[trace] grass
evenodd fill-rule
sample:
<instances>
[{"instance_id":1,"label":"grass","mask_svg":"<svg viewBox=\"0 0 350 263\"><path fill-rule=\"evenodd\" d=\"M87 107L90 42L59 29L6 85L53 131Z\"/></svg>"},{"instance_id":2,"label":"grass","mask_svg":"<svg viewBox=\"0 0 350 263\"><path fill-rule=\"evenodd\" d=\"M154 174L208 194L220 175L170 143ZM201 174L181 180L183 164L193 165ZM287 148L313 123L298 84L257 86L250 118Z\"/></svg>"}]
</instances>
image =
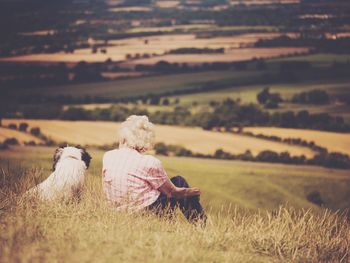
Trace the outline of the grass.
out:
<instances>
[{"instance_id":1,"label":"grass","mask_svg":"<svg viewBox=\"0 0 350 263\"><path fill-rule=\"evenodd\" d=\"M291 155L304 155L311 158L315 153L311 150L305 147L296 146L235 134L223 133L211 131L206 131L200 128L194 127L184 127L176 126L156 125L157 142L163 142L167 144L180 145L196 153L213 154L219 147L231 153L240 154L249 149L254 155L264 150L272 150L278 152L289 151ZM14 119L10 120L3 120L5 125L12 123L17 123L25 121L31 127L40 127L42 133L57 142L67 142L72 144L91 145L107 145L117 141L117 130L120 124L115 122L93 121L73 121L51 120L18 120Z\"/></svg>"},{"instance_id":2,"label":"grass","mask_svg":"<svg viewBox=\"0 0 350 263\"><path fill-rule=\"evenodd\" d=\"M300 193L309 187L320 190L327 203L326 207L331 206L329 200L333 199L333 210L339 209L337 197L348 202L350 195L340 196L350 189L350 178L344 171L335 171L312 167L303 167L261 164L252 164L230 161L201 160L188 158L161 158L170 176L180 173L187 177L190 183L203 189L202 200L209 215L209 221L206 228L197 227L186 223L181 215L170 221L158 218L150 214L128 214L115 211L105 203L100 188L101 152L91 151L93 162L86 178L85 190L81 201L68 203L41 203L22 199L19 194L33 184L34 178L43 179L48 173L53 148L42 148L18 147L6 152L0 152L1 182L0 246L0 262L20 262L24 261L47 262L173 262L345 262L349 260L350 225L342 214L319 208L307 202ZM280 206L290 200L289 205L285 207ZM327 190L332 196L327 196Z\"/></svg>"}]
</instances>

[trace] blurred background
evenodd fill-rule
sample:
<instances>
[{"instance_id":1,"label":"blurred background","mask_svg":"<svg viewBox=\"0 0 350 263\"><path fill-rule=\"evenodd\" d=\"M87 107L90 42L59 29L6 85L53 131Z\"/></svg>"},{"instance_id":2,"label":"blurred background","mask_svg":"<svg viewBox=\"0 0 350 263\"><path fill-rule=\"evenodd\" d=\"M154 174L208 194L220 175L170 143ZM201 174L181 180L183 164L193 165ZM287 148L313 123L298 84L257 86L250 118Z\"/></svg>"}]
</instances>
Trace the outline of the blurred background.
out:
<instances>
[{"instance_id":1,"label":"blurred background","mask_svg":"<svg viewBox=\"0 0 350 263\"><path fill-rule=\"evenodd\" d=\"M157 142L154 152L163 159L170 172L187 173L200 184L199 169L206 174L204 187L208 192L206 202L231 202L254 209L259 207L272 208L287 201L298 207L326 207L336 210L350 207L350 179L347 175L350 163L350 2L345 0L143 0L116 0L8 1L0 0L0 7L0 122L0 155L2 160L13 159L20 162L42 156L48 168L53 147L60 143L81 144L96 152L95 162L100 162L101 150L116 148L118 123L132 114L147 115L157 126ZM226 184L213 186L213 178L220 175L227 180ZM220 191L228 187L232 193L216 199Z\"/></svg>"}]
</instances>

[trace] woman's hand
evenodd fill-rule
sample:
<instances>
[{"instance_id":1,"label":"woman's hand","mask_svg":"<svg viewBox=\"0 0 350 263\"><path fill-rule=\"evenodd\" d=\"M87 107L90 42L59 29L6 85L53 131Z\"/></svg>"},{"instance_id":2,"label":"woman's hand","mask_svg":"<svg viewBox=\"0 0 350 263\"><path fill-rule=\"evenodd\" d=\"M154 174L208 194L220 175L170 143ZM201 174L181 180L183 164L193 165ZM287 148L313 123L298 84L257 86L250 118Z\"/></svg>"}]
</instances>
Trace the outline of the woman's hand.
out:
<instances>
[{"instance_id":1,"label":"woman's hand","mask_svg":"<svg viewBox=\"0 0 350 263\"><path fill-rule=\"evenodd\" d=\"M199 189L199 188L194 187L192 188L187 188L177 187L169 180L167 180L162 186L157 189L161 191L161 192L165 194L169 197L173 197L177 199L185 198L186 197L199 196L201 193Z\"/></svg>"},{"instance_id":2,"label":"woman's hand","mask_svg":"<svg viewBox=\"0 0 350 263\"><path fill-rule=\"evenodd\" d=\"M195 187L193 188L183 188L186 190L185 193L185 197L198 196L201 194L200 189Z\"/></svg>"}]
</instances>

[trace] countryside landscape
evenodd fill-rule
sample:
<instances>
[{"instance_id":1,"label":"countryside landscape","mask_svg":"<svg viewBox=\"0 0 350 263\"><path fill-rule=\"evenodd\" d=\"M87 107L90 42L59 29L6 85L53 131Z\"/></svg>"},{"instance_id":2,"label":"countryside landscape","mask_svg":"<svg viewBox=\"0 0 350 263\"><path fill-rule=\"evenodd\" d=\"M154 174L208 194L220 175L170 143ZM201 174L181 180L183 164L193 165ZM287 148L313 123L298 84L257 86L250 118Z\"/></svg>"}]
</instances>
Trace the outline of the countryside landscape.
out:
<instances>
[{"instance_id":1,"label":"countryside landscape","mask_svg":"<svg viewBox=\"0 0 350 263\"><path fill-rule=\"evenodd\" d=\"M345 0L118 0L11 1L0 0L0 179L0 262L290 262L350 262L350 3ZM107 206L101 191L102 158L105 151L118 148L118 129L127 116L146 114L155 125L156 145L148 153L160 159L169 177L181 174L201 190L201 201L210 217L205 229L188 224L180 214L172 221L145 214L131 214L118 212ZM82 145L92 155L92 162L87 172L84 192L80 202L66 203L29 202L23 198L23 193L49 176L52 171L52 157L58 145Z\"/></svg>"}]
</instances>

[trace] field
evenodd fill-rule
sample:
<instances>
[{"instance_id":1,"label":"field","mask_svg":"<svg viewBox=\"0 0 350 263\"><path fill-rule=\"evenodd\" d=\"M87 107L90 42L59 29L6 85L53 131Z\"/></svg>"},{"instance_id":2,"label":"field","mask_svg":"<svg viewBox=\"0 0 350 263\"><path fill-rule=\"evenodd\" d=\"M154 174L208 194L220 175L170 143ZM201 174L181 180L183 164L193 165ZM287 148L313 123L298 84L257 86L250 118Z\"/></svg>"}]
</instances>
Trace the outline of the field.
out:
<instances>
[{"instance_id":1,"label":"field","mask_svg":"<svg viewBox=\"0 0 350 263\"><path fill-rule=\"evenodd\" d=\"M222 89L223 90L217 90L210 92L205 92L193 94L175 96L179 98L181 103L185 105L191 105L195 101L200 104L207 104L211 101L215 100L217 101L221 101L227 98L240 99L244 103L257 103L257 94L266 86L270 87L270 92L276 92L280 93L283 99L291 99L294 94L302 92L310 91L316 89L324 90L331 95L335 96L340 95L345 95L350 94L347 88L348 86L348 81L319 81L315 80L315 81L304 82L300 83L286 83L266 85L248 85ZM305 105L304 108L312 108L312 105ZM348 112L345 106L344 113ZM318 107L326 107L322 105Z\"/></svg>"},{"instance_id":2,"label":"field","mask_svg":"<svg viewBox=\"0 0 350 263\"><path fill-rule=\"evenodd\" d=\"M237 154L243 153L249 149L254 155L264 150L272 150L278 152L289 151L291 155L304 155L311 158L315 153L309 149L304 147L294 146L245 136L223 133L209 131L205 131L199 128L194 128L160 125L156 125L156 141L168 144L180 145L197 153L212 154L218 149L221 148L229 152ZM71 144L92 145L108 145L117 142L117 135L118 123L112 122L68 121L50 120L3 120L4 124L26 122L31 127L40 127L42 133L57 142L67 142Z\"/></svg>"},{"instance_id":3,"label":"field","mask_svg":"<svg viewBox=\"0 0 350 263\"><path fill-rule=\"evenodd\" d=\"M318 145L326 148L332 151L342 152L350 155L350 133L339 134L339 133L320 131L308 130L296 129L292 129L269 127L247 127L249 128L244 128L244 132L245 131L251 132L255 134L260 134L277 136L283 138L298 138L309 141L314 141Z\"/></svg>"},{"instance_id":4,"label":"field","mask_svg":"<svg viewBox=\"0 0 350 263\"><path fill-rule=\"evenodd\" d=\"M151 65L155 64L160 61L166 61L170 63L186 63L190 65L194 65L198 64L220 62L233 62L250 60L255 58L260 59L264 59L271 58L293 54L298 53L306 53L310 50L308 48L288 47L281 47L279 48L240 48L232 49L223 54L191 54L169 55L157 56L149 58L133 60L133 61L122 64L127 66L140 64Z\"/></svg>"},{"instance_id":5,"label":"field","mask_svg":"<svg viewBox=\"0 0 350 263\"><path fill-rule=\"evenodd\" d=\"M14 130L6 128L0 127L0 142L4 141L5 139L14 137L15 138L19 141L19 143L23 144L26 142L33 141L37 144L43 143L42 142L42 140L30 134L21 132Z\"/></svg>"},{"instance_id":6,"label":"field","mask_svg":"<svg viewBox=\"0 0 350 263\"><path fill-rule=\"evenodd\" d=\"M110 81L106 82L75 84L59 86L39 88L33 88L29 91L24 89L21 90L22 94L38 94L54 96L55 95L68 95L78 97L83 97L87 95L94 96L101 96L119 98L131 96L144 95L152 93L157 94L166 92L181 91L199 87L209 81L213 82L218 81L228 82L229 81L239 81L243 79L254 78L262 73L258 71L251 71L239 72L231 70L224 70L220 71L209 71L197 73L188 73L180 74L162 75L138 78L135 79Z\"/></svg>"},{"instance_id":7,"label":"field","mask_svg":"<svg viewBox=\"0 0 350 263\"><path fill-rule=\"evenodd\" d=\"M266 48L242 49L238 49L241 47L251 46L260 39L269 39L282 35L279 33L253 33L227 37L198 38L193 34L173 34L156 36L142 37L132 37L125 39L108 41L109 46L105 48L108 53L92 53L92 48L76 49L73 54L61 52L48 54L34 54L19 56L0 58L0 61L23 62L78 62L82 61L91 62L103 62L110 58L114 61L121 61L128 60L127 55L135 56L136 54L141 55L145 54L152 55L156 55L155 59L166 60L170 59L174 56L162 56L158 58L157 55L163 55L173 49L184 48L224 48L227 54L203 54L197 55L203 59L208 56L212 60L207 62L224 61L236 61L250 59L254 57L277 57L281 55L291 54L296 52L301 53L307 51L307 48L277 48L270 49ZM191 57L187 58L178 54L178 62L186 63L191 62ZM128 61L127 63L143 63L143 60ZM91 47L98 42L94 40L91 40ZM290 33L288 34L292 37L296 34ZM218 56L216 61L215 56Z\"/></svg>"},{"instance_id":8,"label":"field","mask_svg":"<svg viewBox=\"0 0 350 263\"><path fill-rule=\"evenodd\" d=\"M344 171L304 166L290 166L239 162L167 157L161 159L169 176L180 174L187 177L190 183L202 189L201 199L209 216L208 226L204 229L187 224L180 215L173 221L161 220L149 214L133 214L117 213L106 205L101 195L100 178L102 152L91 151L93 161L87 175L85 191L81 201L66 204L54 203L30 203L17 197L18 194L47 176L51 162L52 148L33 147L16 147L0 153L0 162L2 178L0 229L0 261L5 262L28 261L53 261L85 262L89 261L114 262L161 262L250 262L347 262L349 255L349 246L350 226L344 217L319 207L307 201L305 196L312 191L319 191L327 207L333 210L349 207L350 176ZM284 203L288 207L280 208Z\"/></svg>"}]
</instances>

